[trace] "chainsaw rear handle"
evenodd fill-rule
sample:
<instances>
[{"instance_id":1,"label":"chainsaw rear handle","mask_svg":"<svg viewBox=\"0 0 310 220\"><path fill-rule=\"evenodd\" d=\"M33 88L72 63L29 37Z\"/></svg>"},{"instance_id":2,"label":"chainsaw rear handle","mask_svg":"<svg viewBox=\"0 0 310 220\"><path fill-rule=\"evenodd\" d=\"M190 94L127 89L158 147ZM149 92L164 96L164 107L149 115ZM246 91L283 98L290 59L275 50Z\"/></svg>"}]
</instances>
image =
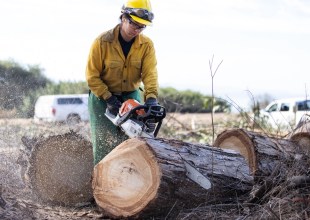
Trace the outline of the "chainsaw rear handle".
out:
<instances>
[{"instance_id":1,"label":"chainsaw rear handle","mask_svg":"<svg viewBox=\"0 0 310 220\"><path fill-rule=\"evenodd\" d=\"M148 121L149 119L154 120L155 123L157 123L156 127L153 134L154 136L155 137L156 137L162 124L162 120L166 117L166 111L164 107L159 105L155 105L149 106L143 105L135 108L136 110L143 109L146 113L142 115L138 114L135 115L137 115L137 119L141 121ZM136 114L136 111L135 112Z\"/></svg>"},{"instance_id":2,"label":"chainsaw rear handle","mask_svg":"<svg viewBox=\"0 0 310 220\"><path fill-rule=\"evenodd\" d=\"M164 107L160 105L153 105L151 106L144 105L136 107L137 108L141 107L142 110L143 108L146 113L142 115L138 115L138 119L141 118L143 119L154 118L158 120L161 120L165 118L166 116L166 111Z\"/></svg>"},{"instance_id":3,"label":"chainsaw rear handle","mask_svg":"<svg viewBox=\"0 0 310 220\"><path fill-rule=\"evenodd\" d=\"M166 116L166 111L164 107L160 105L148 106L144 105L140 105L132 109L128 112L122 117L124 119L120 122L120 126L123 123L132 116L135 115L138 120L141 121L145 121L148 119L155 119L155 122L161 122ZM138 115L136 111L140 110L143 109L145 112L146 113L142 115Z\"/></svg>"},{"instance_id":4,"label":"chainsaw rear handle","mask_svg":"<svg viewBox=\"0 0 310 220\"><path fill-rule=\"evenodd\" d=\"M137 113L137 119L140 120L140 119L144 120L149 119L151 118L156 120L156 122L160 121L166 117L166 111L164 107L160 105L146 106L148 105L142 105L140 106L135 107L137 108L133 108L131 112L134 114L136 113L136 109L137 110L143 109L145 112L145 114L139 115Z\"/></svg>"}]
</instances>

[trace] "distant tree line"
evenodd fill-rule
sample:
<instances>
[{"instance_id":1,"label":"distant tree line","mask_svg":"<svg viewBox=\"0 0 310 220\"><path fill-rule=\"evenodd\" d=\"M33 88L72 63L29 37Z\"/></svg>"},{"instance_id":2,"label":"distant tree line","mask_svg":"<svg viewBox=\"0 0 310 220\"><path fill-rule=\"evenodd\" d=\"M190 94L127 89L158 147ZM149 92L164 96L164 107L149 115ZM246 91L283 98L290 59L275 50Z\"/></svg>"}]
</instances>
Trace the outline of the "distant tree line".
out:
<instances>
[{"instance_id":1,"label":"distant tree line","mask_svg":"<svg viewBox=\"0 0 310 220\"><path fill-rule=\"evenodd\" d=\"M14 110L17 112L17 116L26 118L33 117L34 111L34 106L37 99L40 95L55 94L73 94L88 93L88 88L86 82L54 82L46 77L43 73L44 71L38 65L24 67L14 61L0 61L0 111L7 111ZM229 112L231 107L225 100L214 98L214 109L212 106L212 97L204 95L198 92L190 91L192 90L179 91L170 87L168 88L160 88L159 93L159 102L164 106L165 106L168 112L194 113L195 112L211 112L212 108L215 112Z\"/></svg>"},{"instance_id":2,"label":"distant tree line","mask_svg":"<svg viewBox=\"0 0 310 220\"><path fill-rule=\"evenodd\" d=\"M212 111L219 112L230 112L231 108L230 104L224 100L219 98L214 98L213 107L212 109L212 96L207 96L197 92L189 90L179 91L173 88L170 87L166 88L160 88L159 93L159 102L166 108L168 112L192 113L208 113Z\"/></svg>"}]
</instances>

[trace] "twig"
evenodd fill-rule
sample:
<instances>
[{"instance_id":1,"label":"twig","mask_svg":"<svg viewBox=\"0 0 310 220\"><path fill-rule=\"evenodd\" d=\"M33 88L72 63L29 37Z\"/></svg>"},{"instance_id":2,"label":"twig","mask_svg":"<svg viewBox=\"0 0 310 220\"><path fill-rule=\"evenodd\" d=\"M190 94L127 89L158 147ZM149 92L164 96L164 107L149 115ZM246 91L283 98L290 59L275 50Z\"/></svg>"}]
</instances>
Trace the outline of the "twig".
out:
<instances>
[{"instance_id":1,"label":"twig","mask_svg":"<svg viewBox=\"0 0 310 220\"><path fill-rule=\"evenodd\" d=\"M219 67L223 61L223 60L219 63L214 73L213 72L212 68L213 64L214 55L213 54L211 62L209 59L209 65L211 77L212 87L211 85L212 91L212 93L211 98L212 96L211 103L211 115L212 133L212 146L214 143L215 136L214 119L214 78L217 71ZM214 164L213 159L213 150L212 153L212 174L214 169L213 164ZM213 180L213 174L212 176L212 182Z\"/></svg>"},{"instance_id":2,"label":"twig","mask_svg":"<svg viewBox=\"0 0 310 220\"><path fill-rule=\"evenodd\" d=\"M214 121L214 78L217 71L220 65L222 64L223 60L219 63L214 73L213 72L212 68L214 56L213 54L211 62L209 59L209 65L211 76L212 84L211 89L212 87L212 93L211 98L212 96L211 103L211 117L212 129L213 127L212 132L212 143L213 145L215 136Z\"/></svg>"},{"instance_id":3,"label":"twig","mask_svg":"<svg viewBox=\"0 0 310 220\"><path fill-rule=\"evenodd\" d=\"M174 208L178 201L177 199L174 204L169 211L165 218L165 220L169 218L168 217Z\"/></svg>"},{"instance_id":4,"label":"twig","mask_svg":"<svg viewBox=\"0 0 310 220\"><path fill-rule=\"evenodd\" d=\"M269 206L265 206L271 213L272 214L276 217L276 219L280 220L281 219Z\"/></svg>"},{"instance_id":5,"label":"twig","mask_svg":"<svg viewBox=\"0 0 310 220\"><path fill-rule=\"evenodd\" d=\"M256 107L257 107L255 103L255 99L253 95L250 90L245 90L250 94L253 104L253 112L255 116L255 111ZM254 116L253 128L252 126L252 131L254 131L255 124L256 124L255 118Z\"/></svg>"}]
</instances>

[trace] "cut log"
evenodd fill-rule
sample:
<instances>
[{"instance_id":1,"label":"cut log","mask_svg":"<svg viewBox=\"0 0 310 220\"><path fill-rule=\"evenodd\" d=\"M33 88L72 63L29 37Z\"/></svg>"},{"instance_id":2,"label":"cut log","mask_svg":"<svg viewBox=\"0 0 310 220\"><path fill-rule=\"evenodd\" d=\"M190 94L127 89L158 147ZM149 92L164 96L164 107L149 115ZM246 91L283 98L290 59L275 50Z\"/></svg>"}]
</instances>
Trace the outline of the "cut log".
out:
<instances>
[{"instance_id":1,"label":"cut log","mask_svg":"<svg viewBox=\"0 0 310 220\"><path fill-rule=\"evenodd\" d=\"M91 143L75 133L68 133L66 134L47 137L47 138L32 139L23 138L23 144L26 145L26 149L30 150L28 161L29 161L26 173L28 182L33 192L41 201L52 204L63 205L76 205L88 202L93 198L91 184L91 174L93 170L93 159Z\"/></svg>"},{"instance_id":2,"label":"cut log","mask_svg":"<svg viewBox=\"0 0 310 220\"><path fill-rule=\"evenodd\" d=\"M258 178L259 177L263 177L269 176L278 165L281 164L281 169L284 170L287 168L286 165L289 165L289 161L291 161L297 158L301 158L304 154L304 153L300 146L293 141L285 139L281 139L267 136L267 135L242 129L230 129L232 130L227 130L218 135L213 145L222 149L231 149L236 151L243 155L248 163L253 175Z\"/></svg>"},{"instance_id":3,"label":"cut log","mask_svg":"<svg viewBox=\"0 0 310 220\"><path fill-rule=\"evenodd\" d=\"M307 123L302 123L291 133L288 136L289 139L295 142L302 147L305 152L309 155L310 155L310 122L308 121L305 122Z\"/></svg>"},{"instance_id":4,"label":"cut log","mask_svg":"<svg viewBox=\"0 0 310 220\"><path fill-rule=\"evenodd\" d=\"M248 192L252 189L253 180L247 163L243 157L238 153L227 151L204 145L195 145L174 140L154 139L140 139L134 138L126 141L119 145L109 154L95 166L93 174L93 182L92 182L94 197L99 207L101 207L106 214L114 218L133 217L143 218L153 216L159 216L172 218L180 209L197 207L204 203L215 203L238 202L238 195L242 195Z\"/></svg>"}]
</instances>

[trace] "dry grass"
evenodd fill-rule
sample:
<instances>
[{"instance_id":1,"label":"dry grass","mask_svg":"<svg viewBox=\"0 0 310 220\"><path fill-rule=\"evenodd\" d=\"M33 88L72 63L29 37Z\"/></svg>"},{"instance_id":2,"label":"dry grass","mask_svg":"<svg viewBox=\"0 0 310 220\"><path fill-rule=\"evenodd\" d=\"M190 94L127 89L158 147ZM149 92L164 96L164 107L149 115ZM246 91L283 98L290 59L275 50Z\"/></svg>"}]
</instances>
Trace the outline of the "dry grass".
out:
<instances>
[{"instance_id":1,"label":"dry grass","mask_svg":"<svg viewBox=\"0 0 310 220\"><path fill-rule=\"evenodd\" d=\"M17 113L17 112L14 108L14 110L7 111L9 110L4 110L0 108L0 119L11 118L12 118L16 117Z\"/></svg>"},{"instance_id":2,"label":"dry grass","mask_svg":"<svg viewBox=\"0 0 310 220\"><path fill-rule=\"evenodd\" d=\"M192 143L213 144L213 137L212 132L214 128L215 138L220 133L225 130L229 128L248 128L251 126L252 122L238 114L218 113L214 114L213 125L212 124L211 114L203 113L194 113L196 114L187 113L183 114L179 113L172 113L168 114L158 135L160 137L170 139L176 139Z\"/></svg>"}]
</instances>

